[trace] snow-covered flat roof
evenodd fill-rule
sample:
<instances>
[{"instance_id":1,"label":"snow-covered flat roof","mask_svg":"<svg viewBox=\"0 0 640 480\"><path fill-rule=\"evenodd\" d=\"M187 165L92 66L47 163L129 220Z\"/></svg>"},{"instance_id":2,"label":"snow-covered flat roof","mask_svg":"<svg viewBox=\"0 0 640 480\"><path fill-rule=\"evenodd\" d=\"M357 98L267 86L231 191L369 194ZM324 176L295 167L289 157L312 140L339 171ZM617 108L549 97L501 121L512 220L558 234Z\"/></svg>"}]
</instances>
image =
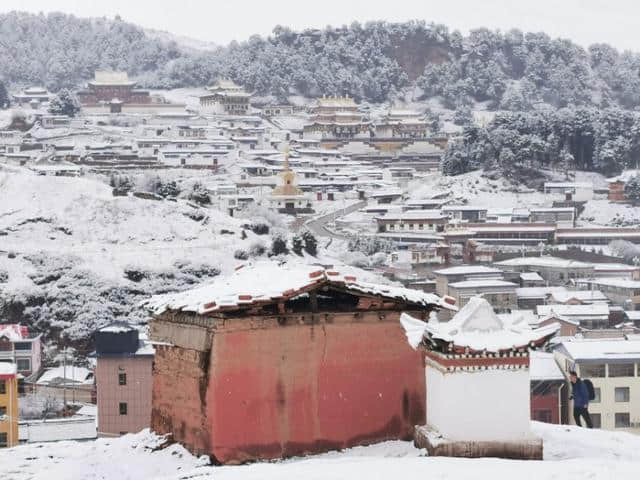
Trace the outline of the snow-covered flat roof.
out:
<instances>
[{"instance_id":1,"label":"snow-covered flat roof","mask_svg":"<svg viewBox=\"0 0 640 480\"><path fill-rule=\"evenodd\" d=\"M598 285L609 286L628 289L640 289L640 281L627 278L607 277L601 277L603 278L598 278L587 280L586 281L594 285Z\"/></svg>"},{"instance_id":2,"label":"snow-covered flat roof","mask_svg":"<svg viewBox=\"0 0 640 480\"><path fill-rule=\"evenodd\" d=\"M475 206L461 205L448 205L442 207L443 212L444 211L486 211L489 209L486 207Z\"/></svg>"},{"instance_id":3,"label":"snow-covered flat roof","mask_svg":"<svg viewBox=\"0 0 640 480\"><path fill-rule=\"evenodd\" d=\"M541 257L517 257L507 260L495 262L495 265L504 266L528 266L554 268L591 268L593 264L549 256L543 256Z\"/></svg>"},{"instance_id":4,"label":"snow-covered flat roof","mask_svg":"<svg viewBox=\"0 0 640 480\"><path fill-rule=\"evenodd\" d=\"M16 364L12 363L2 362L0 362L0 375L5 375L9 376L16 375L17 371L17 369Z\"/></svg>"},{"instance_id":5,"label":"snow-covered flat roof","mask_svg":"<svg viewBox=\"0 0 640 480\"><path fill-rule=\"evenodd\" d=\"M445 275L455 275L478 274L501 274L502 270L495 268L479 265L463 265L459 266L453 267L437 270L433 272L434 274Z\"/></svg>"},{"instance_id":6,"label":"snow-covered flat roof","mask_svg":"<svg viewBox=\"0 0 640 480\"><path fill-rule=\"evenodd\" d=\"M542 208L531 208L530 211L532 213L571 213L575 212L575 208L571 207L546 207Z\"/></svg>"},{"instance_id":7,"label":"snow-covered flat roof","mask_svg":"<svg viewBox=\"0 0 640 480\"><path fill-rule=\"evenodd\" d=\"M640 266L629 265L620 263L594 263L594 270L597 274L598 271L624 271L631 272L636 270L640 271Z\"/></svg>"},{"instance_id":8,"label":"snow-covered flat roof","mask_svg":"<svg viewBox=\"0 0 640 480\"><path fill-rule=\"evenodd\" d=\"M583 305L567 305L563 304L539 305L535 308L539 316L548 316L554 314L570 317L576 316L585 317L593 317L595 316L608 318L609 314L609 305L605 303L593 303L595 304Z\"/></svg>"},{"instance_id":9,"label":"snow-covered flat roof","mask_svg":"<svg viewBox=\"0 0 640 480\"><path fill-rule=\"evenodd\" d=\"M375 218L378 220L394 220L392 221L401 220L438 220L448 218L439 210L408 210L410 211L399 213L389 213L384 216Z\"/></svg>"},{"instance_id":10,"label":"snow-covered flat roof","mask_svg":"<svg viewBox=\"0 0 640 480\"><path fill-rule=\"evenodd\" d=\"M517 287L517 284L510 282L502 280L496 279L486 279L484 280L471 280L449 283L449 286L459 289L472 288L482 288L499 287L503 288L508 287Z\"/></svg>"},{"instance_id":11,"label":"snow-covered flat roof","mask_svg":"<svg viewBox=\"0 0 640 480\"><path fill-rule=\"evenodd\" d=\"M574 361L587 360L601 360L605 361L610 360L640 360L640 340L627 340L623 338L617 338L615 339L573 339L570 341L562 342L561 346L569 355Z\"/></svg>"},{"instance_id":12,"label":"snow-covered flat roof","mask_svg":"<svg viewBox=\"0 0 640 480\"><path fill-rule=\"evenodd\" d=\"M519 299L530 298L543 298L550 294L559 293L563 293L567 291L565 287L525 287L516 289L516 294Z\"/></svg>"},{"instance_id":13,"label":"snow-covered flat roof","mask_svg":"<svg viewBox=\"0 0 640 480\"><path fill-rule=\"evenodd\" d=\"M544 279L536 272L524 272L519 275L519 277L524 281L543 281Z\"/></svg>"},{"instance_id":14,"label":"snow-covered flat roof","mask_svg":"<svg viewBox=\"0 0 640 480\"><path fill-rule=\"evenodd\" d=\"M259 262L244 266L227 276L221 277L209 284L184 292L153 297L145 303L156 315L168 310L178 310L204 314L223 310L236 309L256 304L269 303L294 297L323 285L335 285L353 292L400 300L416 305L425 306L437 306L456 310L436 295L402 287L397 287L358 281L356 277L342 274L336 271L331 271L319 266L303 264L288 264L280 265L275 262Z\"/></svg>"}]
</instances>

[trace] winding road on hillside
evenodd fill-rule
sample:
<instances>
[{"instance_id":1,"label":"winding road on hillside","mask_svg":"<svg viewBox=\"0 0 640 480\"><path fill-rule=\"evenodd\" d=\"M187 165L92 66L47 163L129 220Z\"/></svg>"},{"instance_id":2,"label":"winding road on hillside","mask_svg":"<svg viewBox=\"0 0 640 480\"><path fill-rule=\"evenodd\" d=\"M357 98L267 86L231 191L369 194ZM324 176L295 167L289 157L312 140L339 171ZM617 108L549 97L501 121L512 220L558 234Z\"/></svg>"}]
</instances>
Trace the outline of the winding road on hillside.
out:
<instances>
[{"instance_id":1,"label":"winding road on hillside","mask_svg":"<svg viewBox=\"0 0 640 480\"><path fill-rule=\"evenodd\" d=\"M324 237L329 237L333 239L348 239L347 235L337 233L327 229L326 225L343 216L347 215L364 207L367 205L367 201L361 201L330 213L314 218L307 220L304 224L314 235Z\"/></svg>"}]
</instances>

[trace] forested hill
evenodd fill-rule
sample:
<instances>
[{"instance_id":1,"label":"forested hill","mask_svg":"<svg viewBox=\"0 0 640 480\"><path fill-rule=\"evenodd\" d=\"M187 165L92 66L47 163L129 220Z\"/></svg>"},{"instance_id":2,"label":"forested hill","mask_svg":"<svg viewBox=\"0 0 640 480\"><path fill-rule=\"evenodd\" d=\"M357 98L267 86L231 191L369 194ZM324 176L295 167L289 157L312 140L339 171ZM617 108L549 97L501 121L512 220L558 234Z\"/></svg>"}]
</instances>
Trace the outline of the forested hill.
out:
<instances>
[{"instance_id":1,"label":"forested hill","mask_svg":"<svg viewBox=\"0 0 640 480\"><path fill-rule=\"evenodd\" d=\"M620 52L605 44L593 45L586 50L567 40L553 39L543 33L525 33L515 30L504 33L480 29L465 36L444 26L422 22L353 24L347 27L297 32L278 26L268 38L254 36L246 41L203 52L181 48L177 43L149 36L141 28L118 19L82 19L62 14L36 15L16 12L0 15L0 72L5 82L14 85L43 84L54 90L74 86L91 77L95 68L125 69L147 87L201 86L220 76L228 76L261 95L273 94L281 99L293 93L309 96L325 94L349 94L358 99L381 102L418 85L425 97L439 95L450 108L485 100L491 109L524 110L542 102L557 106L618 106L631 109L640 106L640 57L637 53Z\"/></svg>"}]
</instances>

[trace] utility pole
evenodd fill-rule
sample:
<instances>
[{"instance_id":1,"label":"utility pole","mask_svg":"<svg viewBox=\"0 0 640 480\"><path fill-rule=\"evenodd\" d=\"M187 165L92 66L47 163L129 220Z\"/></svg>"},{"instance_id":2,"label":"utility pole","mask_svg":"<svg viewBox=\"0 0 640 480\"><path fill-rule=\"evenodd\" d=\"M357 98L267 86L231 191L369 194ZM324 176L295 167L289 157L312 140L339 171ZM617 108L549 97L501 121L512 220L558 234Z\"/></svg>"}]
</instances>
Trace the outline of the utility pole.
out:
<instances>
[{"instance_id":1,"label":"utility pole","mask_svg":"<svg viewBox=\"0 0 640 480\"><path fill-rule=\"evenodd\" d=\"M67 348L65 345L63 352L63 395L64 409L66 410L67 405L67 401L66 380L66 368L67 352Z\"/></svg>"}]
</instances>

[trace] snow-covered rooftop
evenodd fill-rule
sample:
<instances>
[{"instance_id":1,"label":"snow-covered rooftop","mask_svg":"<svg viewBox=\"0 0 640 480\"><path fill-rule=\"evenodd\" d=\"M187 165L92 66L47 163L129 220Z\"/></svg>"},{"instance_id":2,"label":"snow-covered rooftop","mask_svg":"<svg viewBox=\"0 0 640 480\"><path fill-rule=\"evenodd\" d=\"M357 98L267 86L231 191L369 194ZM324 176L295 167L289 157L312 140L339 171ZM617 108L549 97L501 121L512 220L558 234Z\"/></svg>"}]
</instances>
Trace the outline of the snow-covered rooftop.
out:
<instances>
[{"instance_id":1,"label":"snow-covered rooftop","mask_svg":"<svg viewBox=\"0 0 640 480\"><path fill-rule=\"evenodd\" d=\"M558 291L551 294L552 299L560 303L565 303L572 299L575 299L584 302L594 303L597 302L608 302L608 298L599 290L584 290L572 291L568 290L563 292Z\"/></svg>"},{"instance_id":2,"label":"snow-covered rooftop","mask_svg":"<svg viewBox=\"0 0 640 480\"><path fill-rule=\"evenodd\" d=\"M452 275L495 274L500 274L503 272L499 269L480 265L463 265L459 266L453 267L437 270L432 273L442 275Z\"/></svg>"},{"instance_id":3,"label":"snow-covered rooftop","mask_svg":"<svg viewBox=\"0 0 640 480\"><path fill-rule=\"evenodd\" d=\"M17 371L17 369L16 364L12 363L2 362L0 362L0 375L16 375Z\"/></svg>"},{"instance_id":4,"label":"snow-covered rooftop","mask_svg":"<svg viewBox=\"0 0 640 480\"><path fill-rule=\"evenodd\" d=\"M479 279L475 280L470 280L451 283L447 284L450 286L458 289L473 288L484 288L497 287L502 288L517 287L517 284L510 282L498 279Z\"/></svg>"},{"instance_id":5,"label":"snow-covered rooftop","mask_svg":"<svg viewBox=\"0 0 640 480\"><path fill-rule=\"evenodd\" d=\"M18 341L26 337L25 332L25 328L18 324L7 324L3 325L0 325L0 338L4 337L11 341Z\"/></svg>"},{"instance_id":6,"label":"snow-covered rooftop","mask_svg":"<svg viewBox=\"0 0 640 480\"><path fill-rule=\"evenodd\" d=\"M66 378L66 382L86 384L90 384L93 383L93 372L87 368L69 365L65 366L60 366L46 370L37 381L36 383L40 385L55 384L61 384Z\"/></svg>"},{"instance_id":7,"label":"snow-covered rooftop","mask_svg":"<svg viewBox=\"0 0 640 480\"><path fill-rule=\"evenodd\" d=\"M584 360L640 360L640 340L627 340L623 338L618 338L614 339L573 339L560 344L573 360L579 361Z\"/></svg>"},{"instance_id":8,"label":"snow-covered rooftop","mask_svg":"<svg viewBox=\"0 0 640 480\"><path fill-rule=\"evenodd\" d=\"M524 272L519 275L519 276L521 280L526 281L544 281L544 279L536 272Z\"/></svg>"},{"instance_id":9,"label":"snow-covered rooftop","mask_svg":"<svg viewBox=\"0 0 640 480\"><path fill-rule=\"evenodd\" d=\"M568 290L564 287L524 287L516 289L516 294L519 299L532 298L545 298L548 294L562 293Z\"/></svg>"},{"instance_id":10,"label":"snow-covered rooftop","mask_svg":"<svg viewBox=\"0 0 640 480\"><path fill-rule=\"evenodd\" d=\"M552 353L539 351L532 351L530 354L530 380L564 380L564 377Z\"/></svg>"},{"instance_id":11,"label":"snow-covered rooftop","mask_svg":"<svg viewBox=\"0 0 640 480\"><path fill-rule=\"evenodd\" d=\"M450 343L459 348L466 348L478 352L484 351L493 352L509 351L513 349L526 348L533 344L542 343L559 331L560 325L555 323L533 330L529 326L525 320L521 318L516 319L502 318L498 317L486 299L479 297L472 297L466 305L448 322L437 323L431 322L424 324L424 336L430 342L440 341ZM404 313L401 320L406 331L406 325L416 325L417 320Z\"/></svg>"},{"instance_id":12,"label":"snow-covered rooftop","mask_svg":"<svg viewBox=\"0 0 640 480\"><path fill-rule=\"evenodd\" d=\"M549 256L542 256L540 257L517 257L507 260L496 262L495 265L502 266L528 266L554 268L589 268L593 266L593 264Z\"/></svg>"},{"instance_id":13,"label":"snow-covered rooftop","mask_svg":"<svg viewBox=\"0 0 640 480\"><path fill-rule=\"evenodd\" d=\"M640 289L640 281L627 278L607 277L602 278L596 278L587 281L595 285L599 285L615 287L627 289Z\"/></svg>"},{"instance_id":14,"label":"snow-covered rooftop","mask_svg":"<svg viewBox=\"0 0 640 480\"><path fill-rule=\"evenodd\" d=\"M554 314L562 316L572 317L576 316L581 317L593 317L595 316L608 318L609 314L609 305L605 303L593 303L595 304L581 305L567 305L563 304L539 305L535 308L539 316L548 316Z\"/></svg>"},{"instance_id":15,"label":"snow-covered rooftop","mask_svg":"<svg viewBox=\"0 0 640 480\"><path fill-rule=\"evenodd\" d=\"M424 306L439 306L445 308L456 309L437 296L417 290L358 281L356 277L329 270L318 266L302 264L282 264L266 261L244 266L229 275L218 278L212 283L184 292L153 297L145 303L156 315L168 310L179 310L204 314L224 310L235 309L263 303L271 303L280 299L286 300L323 285L336 285L355 293L360 293L402 300L412 304Z\"/></svg>"}]
</instances>

